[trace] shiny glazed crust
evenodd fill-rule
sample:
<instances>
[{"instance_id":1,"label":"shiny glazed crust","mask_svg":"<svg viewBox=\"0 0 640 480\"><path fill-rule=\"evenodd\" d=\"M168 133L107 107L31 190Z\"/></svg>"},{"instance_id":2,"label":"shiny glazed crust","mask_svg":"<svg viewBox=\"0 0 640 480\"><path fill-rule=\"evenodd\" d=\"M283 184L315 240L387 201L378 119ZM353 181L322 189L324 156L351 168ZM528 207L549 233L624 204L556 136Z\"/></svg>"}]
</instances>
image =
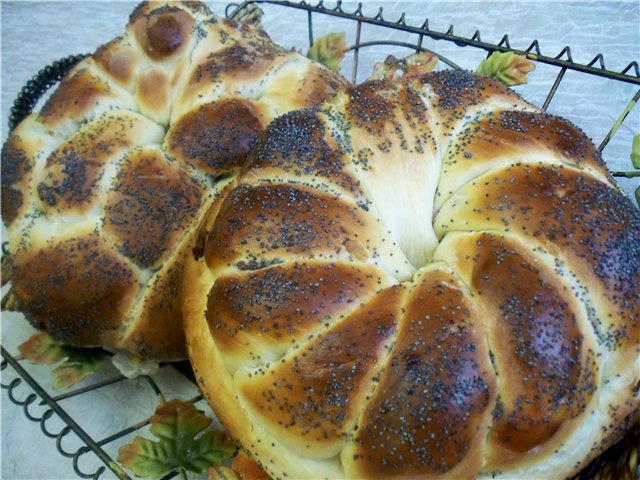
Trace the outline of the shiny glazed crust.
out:
<instances>
[{"instance_id":1,"label":"shiny glazed crust","mask_svg":"<svg viewBox=\"0 0 640 480\"><path fill-rule=\"evenodd\" d=\"M252 151L250 167L219 196L199 230L200 242L186 266L184 308L189 352L199 384L221 420L274 478L564 478L578 471L621 436L639 407L640 214L614 183L590 141L573 124L540 111L491 79L459 71L446 71L393 82L375 81L344 90L317 108L293 112L274 121Z\"/></svg>"},{"instance_id":2,"label":"shiny glazed crust","mask_svg":"<svg viewBox=\"0 0 640 480\"><path fill-rule=\"evenodd\" d=\"M141 356L166 361L187 358L180 310L184 259L190 252L191 236L223 184L217 183L221 175L232 175L244 164L246 153L269 122L282 113L320 103L344 80L298 54L278 47L259 29L214 16L202 2L143 2L133 11L124 35L99 48L94 55L75 66L39 111L25 119L9 137L2 151L2 217L8 229L13 269L11 278L20 309L33 324L68 344L124 349Z\"/></svg>"}]
</instances>

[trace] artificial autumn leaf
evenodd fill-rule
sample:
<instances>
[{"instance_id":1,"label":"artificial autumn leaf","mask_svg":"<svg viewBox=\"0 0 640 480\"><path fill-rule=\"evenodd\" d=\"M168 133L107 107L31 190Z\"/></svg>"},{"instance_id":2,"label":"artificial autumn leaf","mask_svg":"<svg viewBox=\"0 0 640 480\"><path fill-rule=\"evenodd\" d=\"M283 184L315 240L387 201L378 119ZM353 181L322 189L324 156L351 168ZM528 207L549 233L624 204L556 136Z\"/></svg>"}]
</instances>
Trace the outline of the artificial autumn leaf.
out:
<instances>
[{"instance_id":1,"label":"artificial autumn leaf","mask_svg":"<svg viewBox=\"0 0 640 480\"><path fill-rule=\"evenodd\" d=\"M0 307L2 311L16 312L19 311L19 307L17 297L14 290L13 285L6 294L2 298L0 302Z\"/></svg>"},{"instance_id":2,"label":"artificial autumn leaf","mask_svg":"<svg viewBox=\"0 0 640 480\"><path fill-rule=\"evenodd\" d=\"M633 138L632 145L632 151L630 156L633 164L634 168L640 169L640 133Z\"/></svg>"},{"instance_id":3,"label":"artificial autumn leaf","mask_svg":"<svg viewBox=\"0 0 640 480\"><path fill-rule=\"evenodd\" d=\"M399 59L392 55L389 55L384 62L379 62L374 65L372 74L368 80L391 80L400 76L409 77L416 76L433 71L439 60L437 55L427 52L421 52L409 56L405 58Z\"/></svg>"},{"instance_id":4,"label":"artificial autumn leaf","mask_svg":"<svg viewBox=\"0 0 640 480\"><path fill-rule=\"evenodd\" d=\"M345 55L346 47L345 32L338 33L329 33L317 39L310 48L307 53L307 57L320 63L329 69L335 72L339 72L339 64Z\"/></svg>"},{"instance_id":5,"label":"artificial autumn leaf","mask_svg":"<svg viewBox=\"0 0 640 480\"><path fill-rule=\"evenodd\" d=\"M57 341L45 332L38 332L26 341L18 346L18 349L23 356L33 364L45 364L50 365L58 362L69 356L70 352L70 348L61 342Z\"/></svg>"},{"instance_id":6,"label":"artificial autumn leaf","mask_svg":"<svg viewBox=\"0 0 640 480\"><path fill-rule=\"evenodd\" d=\"M88 349L71 347L53 338L46 332L39 332L17 347L22 355L33 364L45 364L50 365L63 361L60 365L52 370L53 388L66 388L71 386L98 371L108 356L107 352L97 349Z\"/></svg>"},{"instance_id":7,"label":"artificial autumn leaf","mask_svg":"<svg viewBox=\"0 0 640 480\"><path fill-rule=\"evenodd\" d=\"M159 406L150 421L150 432L160 440L158 442L137 436L131 444L124 445L120 449L118 459L125 467L131 469L136 476L158 478L174 470L179 468L199 473L232 457L238 449L224 432L212 430L202 433L212 421L190 403L177 400L172 400Z\"/></svg>"},{"instance_id":8,"label":"artificial autumn leaf","mask_svg":"<svg viewBox=\"0 0 640 480\"><path fill-rule=\"evenodd\" d=\"M209 480L246 480L240 476L238 472L234 471L232 468L224 466L214 466L209 468L208 472L208 476Z\"/></svg>"},{"instance_id":9,"label":"artificial autumn leaf","mask_svg":"<svg viewBox=\"0 0 640 480\"><path fill-rule=\"evenodd\" d=\"M66 347L70 350L69 357L52 371L53 381L53 388L67 388L95 373L101 368L105 361L109 356L106 352L96 349L83 349Z\"/></svg>"},{"instance_id":10,"label":"artificial autumn leaf","mask_svg":"<svg viewBox=\"0 0 640 480\"><path fill-rule=\"evenodd\" d=\"M271 480L271 477L263 470L261 466L244 451L240 451L235 457L232 463L231 467L221 466L211 467L209 470L209 480Z\"/></svg>"},{"instance_id":11,"label":"artificial autumn leaf","mask_svg":"<svg viewBox=\"0 0 640 480\"><path fill-rule=\"evenodd\" d=\"M481 75L489 76L495 78L504 84L510 86L524 84L528 83L527 74L534 69L535 65L524 56L515 54L514 52L494 52L478 66L477 73Z\"/></svg>"}]
</instances>

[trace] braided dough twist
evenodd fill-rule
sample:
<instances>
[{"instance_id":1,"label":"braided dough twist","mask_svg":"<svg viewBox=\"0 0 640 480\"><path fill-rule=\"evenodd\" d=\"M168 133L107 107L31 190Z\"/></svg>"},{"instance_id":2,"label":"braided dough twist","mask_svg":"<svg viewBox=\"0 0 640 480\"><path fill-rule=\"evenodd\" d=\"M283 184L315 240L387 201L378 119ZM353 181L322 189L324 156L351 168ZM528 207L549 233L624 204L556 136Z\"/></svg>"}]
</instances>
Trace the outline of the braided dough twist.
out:
<instances>
[{"instance_id":1,"label":"braided dough twist","mask_svg":"<svg viewBox=\"0 0 640 480\"><path fill-rule=\"evenodd\" d=\"M289 113L272 123L251 154L252 165L221 195L200 228L204 239L187 266L184 312L191 360L202 389L222 421L272 476L279 478L379 478L564 477L576 472L621 436L639 407L640 213L618 189L590 141L572 124L537 109L491 79L459 71L445 71L393 82L373 81L343 91L317 108Z\"/></svg>"},{"instance_id":2,"label":"braided dough twist","mask_svg":"<svg viewBox=\"0 0 640 480\"><path fill-rule=\"evenodd\" d=\"M140 356L164 360L187 358L181 317L182 265L196 227L221 187L219 177L237 172L258 135L272 119L286 112L316 104L334 92L345 81L295 52L279 48L259 29L214 16L202 2L142 2L132 13L124 35L99 48L94 55L73 68L40 110L23 121L10 136L2 151L2 218L8 228L12 264L11 280L21 310L32 323L68 344L129 350Z\"/></svg>"}]
</instances>

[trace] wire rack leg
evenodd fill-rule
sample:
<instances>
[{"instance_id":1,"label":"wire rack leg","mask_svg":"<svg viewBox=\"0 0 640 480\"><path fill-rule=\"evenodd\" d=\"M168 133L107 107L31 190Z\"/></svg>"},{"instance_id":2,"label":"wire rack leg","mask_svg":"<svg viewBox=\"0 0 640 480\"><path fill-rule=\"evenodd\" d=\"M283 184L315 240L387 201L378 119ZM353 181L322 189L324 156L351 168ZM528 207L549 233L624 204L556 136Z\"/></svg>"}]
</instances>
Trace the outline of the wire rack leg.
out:
<instances>
[{"instance_id":1,"label":"wire rack leg","mask_svg":"<svg viewBox=\"0 0 640 480\"><path fill-rule=\"evenodd\" d=\"M85 443L86 447L81 448L77 453L78 457L88 449L92 450L109 469L111 469L118 478L123 479L130 480L130 478L122 468L91 438L73 419L38 383L2 346L1 353L3 360L7 362L47 405L52 411L56 413L81 440ZM99 470L93 475L87 476L78 471L81 476L88 478L95 477L105 469ZM74 469L77 465L74 462Z\"/></svg>"}]
</instances>

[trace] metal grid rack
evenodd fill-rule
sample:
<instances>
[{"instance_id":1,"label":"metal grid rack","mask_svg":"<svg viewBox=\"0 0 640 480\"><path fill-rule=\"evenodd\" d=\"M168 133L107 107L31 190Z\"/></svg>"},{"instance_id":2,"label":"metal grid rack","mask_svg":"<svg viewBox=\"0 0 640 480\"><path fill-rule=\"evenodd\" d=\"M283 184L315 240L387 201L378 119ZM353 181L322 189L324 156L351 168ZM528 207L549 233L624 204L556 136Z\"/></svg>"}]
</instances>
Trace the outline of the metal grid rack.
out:
<instances>
[{"instance_id":1,"label":"metal grid rack","mask_svg":"<svg viewBox=\"0 0 640 480\"><path fill-rule=\"evenodd\" d=\"M498 43L489 43L482 40L478 30L469 38L454 34L453 25L443 32L430 29L428 18L419 27L408 24L404 13L395 21L385 19L384 9L380 8L375 16L365 16L361 2L354 11L345 11L340 0L332 7L326 6L322 0L315 4L274 0L257 0L228 5L225 14L230 18L238 18L256 5L271 9L294 9L306 13L309 45L313 43L316 33L313 21L321 16L337 17L355 24L355 42L347 49L351 59L351 80L354 84L358 79L359 58L362 51L374 46L392 46L407 50L407 54L422 51L434 52L449 68L459 68L455 63L433 51L431 44L438 41L448 42L462 48L466 47L482 50L488 55L494 52L516 52L536 62L553 67L557 73L541 107L546 110L569 71L585 75L601 77L614 82L622 82L639 87L629 102L629 106L640 100L640 69L637 61L632 61L619 72L606 68L604 55L599 54L587 63L573 61L571 48L567 46L554 56L549 56L542 52L539 42L535 40L524 50L512 48L510 36L504 35ZM128 380L116 372L86 387L71 390L55 397L29 372L21 358L1 347L3 382L1 386L10 401L22 407L25 416L31 421L39 423L43 434L52 439L60 455L69 458L78 477L96 479L109 470L119 479L131 479L129 475L106 449L147 426L150 419L143 419L103 438L96 439L82 427L77 419L68 414L62 402L71 398L82 397ZM9 123L11 129L31 111L40 97L67 72L84 55L65 58L44 69L27 84L16 100ZM368 25L401 32L415 42L389 40L363 40L363 27ZM586 468L577 478L584 479L591 478L601 465L616 455L615 449L611 449ZM140 394L163 398L162 388L154 376L142 376L140 381L147 386L146 392ZM632 108L625 108L597 148L600 153L605 148ZM166 367L176 372L197 392L189 366L185 363ZM80 464L83 457L91 454L96 457L98 466L87 473ZM65 438L72 432L79 438L80 447L69 449L65 444ZM640 439L640 429L637 425L623 441L632 445ZM54 432L50 424L53 418L58 418L61 428ZM196 394L189 400L194 403L202 402L202 395ZM6 373L10 371L15 378L5 384ZM167 479L178 476L175 470L163 478ZM623 172L612 172L617 176L625 176ZM3 257L7 253L3 244Z\"/></svg>"}]
</instances>

